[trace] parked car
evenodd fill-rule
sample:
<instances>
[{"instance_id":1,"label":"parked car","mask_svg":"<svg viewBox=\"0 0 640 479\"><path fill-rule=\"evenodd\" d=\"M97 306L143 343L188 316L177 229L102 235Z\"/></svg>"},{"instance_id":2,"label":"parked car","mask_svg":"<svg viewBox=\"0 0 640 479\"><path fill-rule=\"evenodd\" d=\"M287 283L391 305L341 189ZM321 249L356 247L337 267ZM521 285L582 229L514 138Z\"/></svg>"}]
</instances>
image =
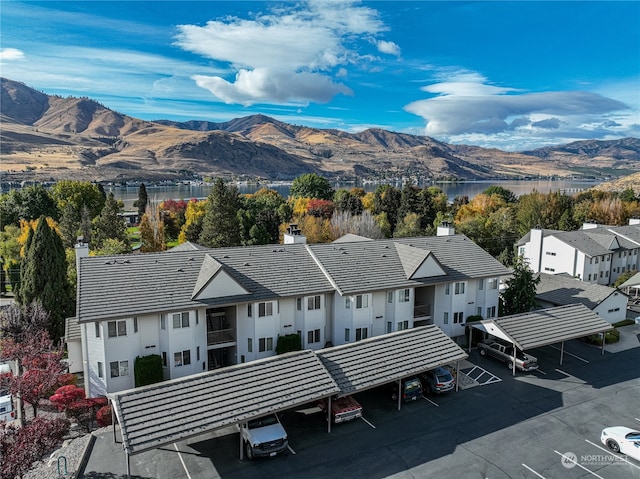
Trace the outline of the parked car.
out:
<instances>
[{"instance_id":1,"label":"parked car","mask_svg":"<svg viewBox=\"0 0 640 479\"><path fill-rule=\"evenodd\" d=\"M0 422L7 422L15 420L15 413L13 409L12 396L8 392L4 392L0 391Z\"/></svg>"},{"instance_id":2,"label":"parked car","mask_svg":"<svg viewBox=\"0 0 640 479\"><path fill-rule=\"evenodd\" d=\"M640 461L640 431L622 426L603 428L601 435L601 442L611 450L616 453L622 453L636 460Z\"/></svg>"},{"instance_id":3,"label":"parked car","mask_svg":"<svg viewBox=\"0 0 640 479\"><path fill-rule=\"evenodd\" d=\"M402 396L403 403L404 402L414 401L423 395L423 391L422 386L420 380L416 377L412 377L401 380ZM395 382L388 384L392 392L392 399L397 402L398 396L398 384L396 380Z\"/></svg>"},{"instance_id":4,"label":"parked car","mask_svg":"<svg viewBox=\"0 0 640 479\"><path fill-rule=\"evenodd\" d=\"M250 420L247 426L241 425L241 434L245 444L246 457L251 460L257 457L274 456L286 450L288 446L288 436L279 419L276 413L259 418Z\"/></svg>"},{"instance_id":5,"label":"parked car","mask_svg":"<svg viewBox=\"0 0 640 479\"><path fill-rule=\"evenodd\" d=\"M423 388L425 391L438 394L450 391L455 387L455 382L453 377L449 370L443 367L440 367L430 370L420 376Z\"/></svg>"},{"instance_id":6,"label":"parked car","mask_svg":"<svg viewBox=\"0 0 640 479\"><path fill-rule=\"evenodd\" d=\"M361 417L363 409L356 399L351 396L345 396L347 397L336 398L332 398L331 405L331 414L332 420L335 424L345 422ZM327 419L328 400L325 398L320 401L318 405L320 409L324 412Z\"/></svg>"},{"instance_id":7,"label":"parked car","mask_svg":"<svg viewBox=\"0 0 640 479\"><path fill-rule=\"evenodd\" d=\"M509 369L513 369L514 355L514 349L513 345L504 343L495 339L489 338L478 343L479 352L481 356L490 356L506 363ZM521 351L516 349L515 362L516 369L527 372L538 369L538 363L536 358Z\"/></svg>"}]
</instances>

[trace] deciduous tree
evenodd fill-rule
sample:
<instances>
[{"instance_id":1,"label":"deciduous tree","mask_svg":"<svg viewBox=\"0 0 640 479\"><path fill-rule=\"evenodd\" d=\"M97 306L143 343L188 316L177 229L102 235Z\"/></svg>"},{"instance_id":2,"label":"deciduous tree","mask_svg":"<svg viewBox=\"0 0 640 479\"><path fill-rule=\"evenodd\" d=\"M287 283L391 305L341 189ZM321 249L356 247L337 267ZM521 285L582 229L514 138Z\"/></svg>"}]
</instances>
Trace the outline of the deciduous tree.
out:
<instances>
[{"instance_id":1,"label":"deciduous tree","mask_svg":"<svg viewBox=\"0 0 640 479\"><path fill-rule=\"evenodd\" d=\"M291 196L296 197L313 198L317 199L332 200L334 195L334 190L327 179L315 173L309 173L300 176L294 179L291 186L290 191Z\"/></svg>"}]
</instances>

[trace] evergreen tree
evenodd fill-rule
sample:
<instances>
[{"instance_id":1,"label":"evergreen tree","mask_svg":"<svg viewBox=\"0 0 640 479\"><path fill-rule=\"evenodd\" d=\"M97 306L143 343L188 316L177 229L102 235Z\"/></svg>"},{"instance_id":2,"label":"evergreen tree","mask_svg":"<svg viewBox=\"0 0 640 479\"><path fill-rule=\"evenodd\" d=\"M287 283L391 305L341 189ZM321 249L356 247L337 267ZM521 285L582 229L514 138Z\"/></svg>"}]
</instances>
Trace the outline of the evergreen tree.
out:
<instances>
[{"instance_id":1,"label":"evergreen tree","mask_svg":"<svg viewBox=\"0 0 640 479\"><path fill-rule=\"evenodd\" d=\"M147 206L149 202L147 192L144 183L140 183L138 194L138 199L136 203L138 210L138 215L139 221L142 221L143 216L146 212Z\"/></svg>"},{"instance_id":2,"label":"evergreen tree","mask_svg":"<svg viewBox=\"0 0 640 479\"><path fill-rule=\"evenodd\" d=\"M112 239L122 242L127 245L129 244L125 220L119 214L122 208L111 192L106 200L105 205L101 213L93 220L92 237L92 248L97 250L101 248L105 240Z\"/></svg>"},{"instance_id":3,"label":"evergreen tree","mask_svg":"<svg viewBox=\"0 0 640 479\"><path fill-rule=\"evenodd\" d=\"M374 208L374 212L379 218L383 213L385 216L384 222L380 223L381 227L387 236L391 236L396 226L398 219L398 210L400 206L401 198L401 193L399 189L390 185L379 185L374 193L374 199L373 204Z\"/></svg>"},{"instance_id":4,"label":"evergreen tree","mask_svg":"<svg viewBox=\"0 0 640 479\"><path fill-rule=\"evenodd\" d=\"M218 178L215 182L205 206L205 213L202 225L202 231L197 242L204 246L216 248L217 247L237 246L241 244L240 227L237 216L240 205L239 194L236 186L226 186L222 179Z\"/></svg>"},{"instance_id":5,"label":"evergreen tree","mask_svg":"<svg viewBox=\"0 0 640 479\"><path fill-rule=\"evenodd\" d=\"M535 307L536 303L535 299L537 286L540 280L531 269L523 258L519 256L516 260L513 268L512 277L506 280L506 289L500 294L500 315L503 316L529 312Z\"/></svg>"},{"instance_id":6,"label":"evergreen tree","mask_svg":"<svg viewBox=\"0 0 640 479\"><path fill-rule=\"evenodd\" d=\"M80 226L80 218L79 213L72 203L67 203L63 208L59 226L61 236L63 243L66 248L72 248L75 244Z\"/></svg>"},{"instance_id":7,"label":"evergreen tree","mask_svg":"<svg viewBox=\"0 0 640 479\"><path fill-rule=\"evenodd\" d=\"M25 251L25 259L23 263L22 278L19 297L20 304L26 305L38 300L50 315L50 321L48 327L50 336L56 343L64 333L64 322L66 317L73 313L72 302L67 275L67 266L66 255L62 241L57 232L49 227L46 218L42 215Z\"/></svg>"}]
</instances>

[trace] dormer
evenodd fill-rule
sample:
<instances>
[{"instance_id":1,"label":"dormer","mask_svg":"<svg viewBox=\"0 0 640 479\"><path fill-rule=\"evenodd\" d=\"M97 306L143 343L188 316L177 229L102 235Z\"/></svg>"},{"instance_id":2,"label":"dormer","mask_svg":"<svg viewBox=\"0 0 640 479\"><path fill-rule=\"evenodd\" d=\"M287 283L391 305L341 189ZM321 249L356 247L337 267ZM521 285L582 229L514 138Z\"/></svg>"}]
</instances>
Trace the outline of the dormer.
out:
<instances>
[{"instance_id":1,"label":"dormer","mask_svg":"<svg viewBox=\"0 0 640 479\"><path fill-rule=\"evenodd\" d=\"M400 243L394 243L400 260L408 280L409 279L417 279L447 275L439 262L429 250L425 250Z\"/></svg>"},{"instance_id":2,"label":"dormer","mask_svg":"<svg viewBox=\"0 0 640 479\"><path fill-rule=\"evenodd\" d=\"M251 294L230 275L225 271L223 265L206 253L203 259L202 265L191 298L193 300L201 300Z\"/></svg>"}]
</instances>

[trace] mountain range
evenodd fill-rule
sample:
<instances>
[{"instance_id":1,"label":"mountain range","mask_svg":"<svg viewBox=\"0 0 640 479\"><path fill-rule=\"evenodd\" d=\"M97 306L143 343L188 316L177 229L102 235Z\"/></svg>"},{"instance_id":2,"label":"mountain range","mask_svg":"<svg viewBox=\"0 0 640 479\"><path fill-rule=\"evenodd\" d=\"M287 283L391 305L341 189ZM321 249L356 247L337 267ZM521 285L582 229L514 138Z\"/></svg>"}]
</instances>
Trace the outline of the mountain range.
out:
<instances>
[{"instance_id":1,"label":"mountain range","mask_svg":"<svg viewBox=\"0 0 640 479\"><path fill-rule=\"evenodd\" d=\"M473 146L448 144L426 136L397 133L381 129L368 129L358 133L291 125L263 115L254 115L219 123L197 120L181 122L167 120L149 121L134 118L112 110L89 98L63 97L44 94L22 83L2 78L0 104L0 153L3 181L77 179L91 181L155 181L205 176L286 180L311 172L337 179L379 179L411 176L417 179L508 179L547 176L617 177L640 171L640 138L600 141L590 140L517 153Z\"/></svg>"}]
</instances>

